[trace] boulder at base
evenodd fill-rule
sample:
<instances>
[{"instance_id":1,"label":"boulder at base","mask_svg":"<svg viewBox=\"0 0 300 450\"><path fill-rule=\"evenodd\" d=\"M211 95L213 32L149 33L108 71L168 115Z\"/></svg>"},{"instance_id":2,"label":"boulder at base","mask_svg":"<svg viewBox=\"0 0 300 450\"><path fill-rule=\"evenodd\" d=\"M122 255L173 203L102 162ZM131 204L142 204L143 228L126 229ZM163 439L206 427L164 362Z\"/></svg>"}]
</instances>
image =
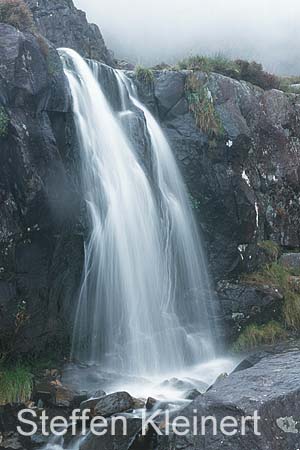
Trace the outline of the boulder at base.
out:
<instances>
[{"instance_id":1,"label":"boulder at base","mask_svg":"<svg viewBox=\"0 0 300 450\"><path fill-rule=\"evenodd\" d=\"M108 417L114 414L124 412L132 408L134 403L133 398L126 392L118 392L106 396L99 399L99 401L96 406L95 409L96 414L104 417Z\"/></svg>"},{"instance_id":2,"label":"boulder at base","mask_svg":"<svg viewBox=\"0 0 300 450\"><path fill-rule=\"evenodd\" d=\"M300 353L299 348L275 354L265 354L254 366L244 370L236 372L219 382L203 395L196 398L181 414L192 421L196 409L198 426L201 431L201 417L216 416L219 425L222 419L227 416L235 417L240 424L242 416L253 416L255 410L261 418L258 424L258 431L262 434L256 437L252 421L247 422L246 435L237 434L232 436L226 436L219 431L214 437L211 422L207 422L205 437L199 434L194 436L192 432L182 437L173 435L159 437L158 450L173 450L178 449L195 450L294 450L300 447L300 426L299 422L300 412Z\"/></svg>"}]
</instances>

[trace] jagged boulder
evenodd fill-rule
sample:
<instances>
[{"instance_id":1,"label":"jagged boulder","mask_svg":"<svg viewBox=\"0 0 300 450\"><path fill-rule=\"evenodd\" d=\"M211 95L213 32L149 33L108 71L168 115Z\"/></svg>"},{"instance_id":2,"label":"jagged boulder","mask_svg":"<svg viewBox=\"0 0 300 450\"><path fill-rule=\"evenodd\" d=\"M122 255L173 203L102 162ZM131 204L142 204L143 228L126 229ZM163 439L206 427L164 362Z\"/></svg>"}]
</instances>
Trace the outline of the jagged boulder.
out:
<instances>
[{"instance_id":1,"label":"jagged boulder","mask_svg":"<svg viewBox=\"0 0 300 450\"><path fill-rule=\"evenodd\" d=\"M134 402L133 398L126 392L117 392L100 398L95 408L95 413L99 415L104 417L108 417L114 414L123 412L133 408Z\"/></svg>"},{"instance_id":2,"label":"jagged boulder","mask_svg":"<svg viewBox=\"0 0 300 450\"><path fill-rule=\"evenodd\" d=\"M195 433L192 425L191 430L186 436L173 435L158 437L158 450L172 450L184 448L188 450L218 450L222 449L239 450L293 450L299 447L300 440L298 419L300 414L299 399L300 392L299 387L300 377L298 368L300 361L299 348L289 351L283 350L273 354L267 354L259 358L257 362L250 368L236 372L221 380L206 393L198 397L184 410L179 414L185 417L193 424L193 418L196 413L198 428ZM245 428L246 433L245 437L239 432L231 436L222 434L218 425L216 436L213 432L212 422L208 420L205 430L205 436L201 434L201 421L206 417L215 416L219 425L222 419L229 416L235 418L238 423L238 429L241 430L241 417L252 416L256 410L259 417L257 430L260 435L254 434L254 422L249 422ZM232 431L232 428L226 430Z\"/></svg>"},{"instance_id":3,"label":"jagged boulder","mask_svg":"<svg viewBox=\"0 0 300 450\"><path fill-rule=\"evenodd\" d=\"M40 33L57 47L67 47L73 49L78 52L81 56L103 62L110 65L114 64L113 59L105 44L104 40L97 25L88 23L85 12L80 10L75 7L72 0L41 0L37 2L36 0L25 0L32 12L37 27Z\"/></svg>"}]
</instances>

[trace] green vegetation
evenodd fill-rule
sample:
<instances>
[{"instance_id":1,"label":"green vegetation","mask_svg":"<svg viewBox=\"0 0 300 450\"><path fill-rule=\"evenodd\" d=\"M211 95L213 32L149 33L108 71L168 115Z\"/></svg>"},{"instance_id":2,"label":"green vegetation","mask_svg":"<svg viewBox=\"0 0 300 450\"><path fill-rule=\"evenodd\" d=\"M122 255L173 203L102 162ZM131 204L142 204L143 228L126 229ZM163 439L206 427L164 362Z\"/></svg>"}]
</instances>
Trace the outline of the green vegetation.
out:
<instances>
[{"instance_id":1,"label":"green vegetation","mask_svg":"<svg viewBox=\"0 0 300 450\"><path fill-rule=\"evenodd\" d=\"M279 89L281 82L280 78L265 71L264 70L262 65L256 62L251 62L244 60L232 60L221 55L217 55L212 57L197 55L179 61L176 67L178 69L198 70L204 72L214 72L239 80L247 81L266 90L271 89Z\"/></svg>"},{"instance_id":2,"label":"green vegetation","mask_svg":"<svg viewBox=\"0 0 300 450\"><path fill-rule=\"evenodd\" d=\"M291 93L300 94L300 87L292 85L300 85L300 77L292 76L290 77L281 77L280 80L280 89L285 92L287 93Z\"/></svg>"},{"instance_id":3,"label":"green vegetation","mask_svg":"<svg viewBox=\"0 0 300 450\"><path fill-rule=\"evenodd\" d=\"M151 69L142 67L143 66L137 65L135 69L135 73L138 80L139 81L146 84L150 84L149 85L153 83L154 79L153 71Z\"/></svg>"},{"instance_id":4,"label":"green vegetation","mask_svg":"<svg viewBox=\"0 0 300 450\"><path fill-rule=\"evenodd\" d=\"M292 281L292 277L299 274L291 270L278 263L274 263L267 266L259 272L247 275L244 277L244 281L249 283L265 285L269 285L277 289L284 296L283 315L283 321L285 326L296 331L300 331L300 295L297 291L295 285Z\"/></svg>"},{"instance_id":5,"label":"green vegetation","mask_svg":"<svg viewBox=\"0 0 300 450\"><path fill-rule=\"evenodd\" d=\"M0 22L8 24L13 26L21 31L27 31L34 32L34 23L32 15L29 9L26 4L23 0L0 0Z\"/></svg>"},{"instance_id":6,"label":"green vegetation","mask_svg":"<svg viewBox=\"0 0 300 450\"><path fill-rule=\"evenodd\" d=\"M236 79L239 75L239 69L235 61L229 59L221 55L217 55L213 57L204 56L196 55L182 60L178 62L176 67L181 70L185 69L192 70L196 70L204 72L214 72L222 74Z\"/></svg>"},{"instance_id":7,"label":"green vegetation","mask_svg":"<svg viewBox=\"0 0 300 450\"><path fill-rule=\"evenodd\" d=\"M193 113L197 126L211 137L223 136L224 132L220 119L215 109L212 96L209 90L204 86L201 83L195 74L192 74L187 77L186 86L186 95L189 105L189 110Z\"/></svg>"},{"instance_id":8,"label":"green vegetation","mask_svg":"<svg viewBox=\"0 0 300 450\"><path fill-rule=\"evenodd\" d=\"M273 241L269 240L265 240L267 241L262 241L258 243L258 247L262 248L266 253L273 261L277 261L280 253L280 248L278 244Z\"/></svg>"},{"instance_id":9,"label":"green vegetation","mask_svg":"<svg viewBox=\"0 0 300 450\"><path fill-rule=\"evenodd\" d=\"M0 107L0 138L6 137L8 133L9 119L9 118L4 107Z\"/></svg>"},{"instance_id":10,"label":"green vegetation","mask_svg":"<svg viewBox=\"0 0 300 450\"><path fill-rule=\"evenodd\" d=\"M32 394L33 386L33 377L28 368L24 366L18 366L14 368L8 367L0 367L0 405L4 405L10 403L24 403L30 400Z\"/></svg>"},{"instance_id":11,"label":"green vegetation","mask_svg":"<svg viewBox=\"0 0 300 450\"><path fill-rule=\"evenodd\" d=\"M244 283L265 287L271 287L277 290L283 297L282 313L277 322L273 321L262 325L251 324L244 329L241 333L233 347L234 351L240 351L249 350L265 344L272 344L278 341L285 339L289 333L300 333L300 273L299 269L295 269L284 266L278 260L280 253L280 248L274 241L264 241L257 244L264 249L272 262L268 264L260 270L254 273L244 275L241 279Z\"/></svg>"},{"instance_id":12,"label":"green vegetation","mask_svg":"<svg viewBox=\"0 0 300 450\"><path fill-rule=\"evenodd\" d=\"M274 344L279 341L283 340L287 337L287 333L283 326L275 321L272 321L264 325L250 325L242 332L234 345L234 351L239 352L244 351L248 351L256 348L262 345L267 345Z\"/></svg>"}]
</instances>

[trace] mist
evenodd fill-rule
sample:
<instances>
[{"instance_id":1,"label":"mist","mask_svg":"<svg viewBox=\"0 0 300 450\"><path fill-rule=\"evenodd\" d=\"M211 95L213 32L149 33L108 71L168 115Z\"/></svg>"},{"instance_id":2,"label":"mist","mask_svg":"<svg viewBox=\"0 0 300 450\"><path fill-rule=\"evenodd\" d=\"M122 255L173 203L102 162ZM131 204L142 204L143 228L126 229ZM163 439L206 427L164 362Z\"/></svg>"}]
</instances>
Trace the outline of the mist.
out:
<instances>
[{"instance_id":1,"label":"mist","mask_svg":"<svg viewBox=\"0 0 300 450\"><path fill-rule=\"evenodd\" d=\"M173 63L182 58L194 54L211 55L221 53L225 56L244 58L261 62L267 70L283 75L300 75L300 0L246 0L154 0L150 1L140 0L75 0L76 6L86 11L90 21L98 24L108 47L113 51L115 57L145 65L154 65L162 62Z\"/></svg>"}]
</instances>

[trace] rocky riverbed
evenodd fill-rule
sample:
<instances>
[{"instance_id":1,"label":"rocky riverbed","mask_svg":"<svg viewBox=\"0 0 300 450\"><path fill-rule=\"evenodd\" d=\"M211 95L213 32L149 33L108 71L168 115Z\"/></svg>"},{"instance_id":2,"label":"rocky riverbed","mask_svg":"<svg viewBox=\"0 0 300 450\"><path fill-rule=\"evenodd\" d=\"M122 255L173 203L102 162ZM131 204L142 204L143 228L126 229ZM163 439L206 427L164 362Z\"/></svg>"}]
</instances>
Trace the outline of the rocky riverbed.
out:
<instances>
[{"instance_id":1,"label":"rocky riverbed","mask_svg":"<svg viewBox=\"0 0 300 450\"><path fill-rule=\"evenodd\" d=\"M211 385L199 379L188 377L182 379L172 378L154 386L148 381L148 388L152 395L157 392L156 396L136 397L126 390L107 393L101 387L116 384L133 387L144 382L140 379L124 378L120 381L120 376L101 373L96 366L68 365L61 370L51 369L44 372L43 377L36 380L32 404L26 405L40 417L44 410L49 419L59 415L69 419L74 409L88 410L88 424L96 415L106 418L109 429L113 422L113 418L121 415L127 419L127 436L122 436L123 428L119 422L115 436L111 436L109 432L102 436L96 436L90 433L85 437L80 437L82 431L80 420L77 429L77 437L72 437L69 431L64 438L56 441L62 447L74 446L78 444L81 449L125 449L166 450L186 448L190 450L214 449L253 450L293 450L299 446L300 438L299 418L300 344L296 341L284 345L266 348L258 353L251 354L239 363L230 362L235 366L231 373L220 373ZM39 419L35 419L39 426L39 432L32 438L22 438L16 433L17 413L25 405L16 405L12 407L2 407L0 419L1 431L0 449L23 449L40 448L47 445L49 450L54 441L42 435ZM244 417L252 417L256 411L258 416L258 436L251 422L245 427L245 437L240 431L231 436L224 435L220 430L214 435L213 425L209 422L205 429L205 437L199 432L203 418L213 416L220 421L225 417L233 417L239 425ZM196 435L192 430L183 437L167 430L166 416L170 422L179 415L199 426ZM143 434L143 413L146 418L154 417L147 429ZM86 382L90 385L90 390L86 389Z\"/></svg>"}]
</instances>

